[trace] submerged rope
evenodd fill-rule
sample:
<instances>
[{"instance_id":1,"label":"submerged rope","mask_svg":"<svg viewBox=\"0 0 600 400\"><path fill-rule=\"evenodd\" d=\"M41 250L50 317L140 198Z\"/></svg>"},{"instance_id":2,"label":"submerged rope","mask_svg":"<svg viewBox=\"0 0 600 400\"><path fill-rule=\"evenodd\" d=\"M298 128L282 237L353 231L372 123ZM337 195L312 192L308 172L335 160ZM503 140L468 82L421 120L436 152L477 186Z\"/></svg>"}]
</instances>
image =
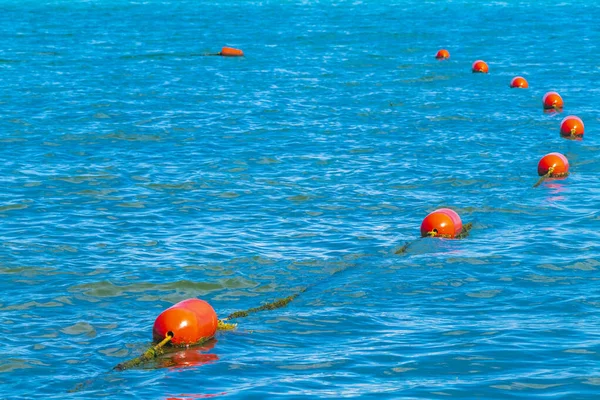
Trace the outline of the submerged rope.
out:
<instances>
[{"instance_id":1,"label":"submerged rope","mask_svg":"<svg viewBox=\"0 0 600 400\"><path fill-rule=\"evenodd\" d=\"M460 233L456 237L456 239L462 239L467 238L471 229L472 229L473 223L464 224ZM437 230L434 229L433 231L427 232L427 236L430 237L451 238L451 235L443 234L438 234ZM415 241L405 243L402 247L395 251L395 254L405 254L408 249Z\"/></svg>"},{"instance_id":2,"label":"submerged rope","mask_svg":"<svg viewBox=\"0 0 600 400\"><path fill-rule=\"evenodd\" d=\"M300 294L306 291L309 287L304 287L298 292L292 295L282 298L276 300L262 305L263 306L255 307L249 309L232 313L228 316L222 321L227 321L227 320L246 317L251 314L267 310L273 310L285 307L292 301L297 298Z\"/></svg>"},{"instance_id":3,"label":"submerged rope","mask_svg":"<svg viewBox=\"0 0 600 400\"><path fill-rule=\"evenodd\" d=\"M350 264L334 270L331 274L312 284L299 289L295 294L282 298L277 299L273 301L257 307L250 308L246 310L233 312L221 321L226 321L232 319L243 318L258 312L277 309L285 307L290 303L308 290L326 281L335 275L345 271L355 264ZM225 324L228 325L237 325L235 324Z\"/></svg>"}]
</instances>

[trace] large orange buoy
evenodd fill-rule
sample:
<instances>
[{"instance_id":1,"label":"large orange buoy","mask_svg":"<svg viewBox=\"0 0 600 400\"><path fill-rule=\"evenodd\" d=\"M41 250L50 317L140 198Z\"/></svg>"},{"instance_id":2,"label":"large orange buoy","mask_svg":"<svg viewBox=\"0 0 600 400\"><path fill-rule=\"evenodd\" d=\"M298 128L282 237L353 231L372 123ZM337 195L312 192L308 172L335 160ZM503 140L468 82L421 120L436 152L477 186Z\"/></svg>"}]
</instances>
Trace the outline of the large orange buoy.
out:
<instances>
[{"instance_id":1,"label":"large orange buoy","mask_svg":"<svg viewBox=\"0 0 600 400\"><path fill-rule=\"evenodd\" d=\"M191 298L178 303L165 310L156 318L153 328L153 339L157 342L161 341L169 335L172 335L171 342L174 345L191 345L211 338L214 336L218 326L218 319L215 311L207 302L196 298Z\"/></svg>"},{"instance_id":2,"label":"large orange buoy","mask_svg":"<svg viewBox=\"0 0 600 400\"><path fill-rule=\"evenodd\" d=\"M452 210L447 208L443 208L434 211L426 216L421 225L421 236L424 237L429 236L433 237L456 238L461 232L463 227L462 222L458 214Z\"/></svg>"},{"instance_id":3,"label":"large orange buoy","mask_svg":"<svg viewBox=\"0 0 600 400\"><path fill-rule=\"evenodd\" d=\"M546 155L539 161L538 166L538 175L543 176L550 173L549 177L563 177L567 175L569 170L569 164L567 159L564 155L560 153L554 152Z\"/></svg>"},{"instance_id":4,"label":"large orange buoy","mask_svg":"<svg viewBox=\"0 0 600 400\"><path fill-rule=\"evenodd\" d=\"M561 96L556 92L551 91L545 94L543 98L543 108L546 110L561 110L563 107L563 100Z\"/></svg>"},{"instance_id":5,"label":"large orange buoy","mask_svg":"<svg viewBox=\"0 0 600 400\"><path fill-rule=\"evenodd\" d=\"M580 118L576 116L571 115L564 118L561 123L560 130L560 135L564 137L573 138L579 138L583 137L584 131L584 126L583 122Z\"/></svg>"},{"instance_id":6,"label":"large orange buoy","mask_svg":"<svg viewBox=\"0 0 600 400\"><path fill-rule=\"evenodd\" d=\"M487 63L481 60L476 60L472 65L472 72L475 73L488 73L489 68L488 67Z\"/></svg>"},{"instance_id":7,"label":"large orange buoy","mask_svg":"<svg viewBox=\"0 0 600 400\"><path fill-rule=\"evenodd\" d=\"M242 50L228 47L223 47L219 55L223 56L234 57L239 57L244 56L244 54Z\"/></svg>"},{"instance_id":8,"label":"large orange buoy","mask_svg":"<svg viewBox=\"0 0 600 400\"><path fill-rule=\"evenodd\" d=\"M512 78L510 85L511 88L528 88L528 83L526 79L520 76L519 76Z\"/></svg>"},{"instance_id":9,"label":"large orange buoy","mask_svg":"<svg viewBox=\"0 0 600 400\"><path fill-rule=\"evenodd\" d=\"M437 53L436 55L436 59L446 59L450 58L450 56L449 52L445 49L440 49Z\"/></svg>"}]
</instances>

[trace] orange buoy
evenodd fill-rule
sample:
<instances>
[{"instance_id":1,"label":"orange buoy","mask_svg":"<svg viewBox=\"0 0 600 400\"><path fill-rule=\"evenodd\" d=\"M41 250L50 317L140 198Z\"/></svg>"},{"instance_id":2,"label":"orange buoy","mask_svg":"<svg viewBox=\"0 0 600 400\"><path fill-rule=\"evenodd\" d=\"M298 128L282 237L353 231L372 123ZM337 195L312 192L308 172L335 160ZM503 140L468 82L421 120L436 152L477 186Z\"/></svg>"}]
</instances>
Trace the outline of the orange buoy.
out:
<instances>
[{"instance_id":1,"label":"orange buoy","mask_svg":"<svg viewBox=\"0 0 600 400\"><path fill-rule=\"evenodd\" d=\"M436 55L436 59L446 59L450 58L450 56L449 52L445 49L440 49L437 53Z\"/></svg>"},{"instance_id":2,"label":"orange buoy","mask_svg":"<svg viewBox=\"0 0 600 400\"><path fill-rule=\"evenodd\" d=\"M563 107L563 100L560 95L556 92L551 91L545 94L543 98L543 108L546 110L561 110Z\"/></svg>"},{"instance_id":3,"label":"orange buoy","mask_svg":"<svg viewBox=\"0 0 600 400\"><path fill-rule=\"evenodd\" d=\"M520 76L519 76L512 78L510 85L511 88L528 88L528 83L526 79Z\"/></svg>"},{"instance_id":4,"label":"orange buoy","mask_svg":"<svg viewBox=\"0 0 600 400\"><path fill-rule=\"evenodd\" d=\"M472 72L475 73L488 73L489 68L488 67L487 63L481 60L478 60L474 62L472 66Z\"/></svg>"},{"instance_id":5,"label":"orange buoy","mask_svg":"<svg viewBox=\"0 0 600 400\"><path fill-rule=\"evenodd\" d=\"M566 157L560 153L554 152L546 155L539 161L538 166L538 175L543 176L550 173L549 177L563 177L567 175L569 170L569 165L568 161Z\"/></svg>"},{"instance_id":6,"label":"orange buoy","mask_svg":"<svg viewBox=\"0 0 600 400\"><path fill-rule=\"evenodd\" d=\"M428 236L433 237L456 238L461 232L463 227L462 222L458 214L452 210L447 208L443 208L434 211L426 216L421 225L421 236L424 237Z\"/></svg>"},{"instance_id":7,"label":"orange buoy","mask_svg":"<svg viewBox=\"0 0 600 400\"><path fill-rule=\"evenodd\" d=\"M171 343L174 345L188 345L212 338L214 336L218 326L218 319L215 311L207 302L196 298L191 298L178 303L163 311L157 318L154 323L153 330L153 337L154 341L162 341L170 332L172 335Z\"/></svg>"},{"instance_id":8,"label":"orange buoy","mask_svg":"<svg viewBox=\"0 0 600 400\"><path fill-rule=\"evenodd\" d=\"M223 56L234 57L239 57L244 56L244 55L243 51L238 49L227 47L223 47L219 55Z\"/></svg>"},{"instance_id":9,"label":"orange buoy","mask_svg":"<svg viewBox=\"0 0 600 400\"><path fill-rule=\"evenodd\" d=\"M560 134L562 137L573 138L579 138L583 137L584 131L584 126L583 122L580 118L576 116L571 115L564 118L561 123L560 130Z\"/></svg>"}]
</instances>

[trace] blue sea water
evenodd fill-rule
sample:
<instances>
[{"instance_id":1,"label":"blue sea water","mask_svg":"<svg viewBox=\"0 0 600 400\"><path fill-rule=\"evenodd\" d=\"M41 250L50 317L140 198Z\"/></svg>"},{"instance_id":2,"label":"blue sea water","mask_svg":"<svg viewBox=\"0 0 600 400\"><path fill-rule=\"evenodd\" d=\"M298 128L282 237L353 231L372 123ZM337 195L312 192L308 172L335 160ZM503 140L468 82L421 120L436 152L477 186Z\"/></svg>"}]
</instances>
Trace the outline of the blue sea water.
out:
<instances>
[{"instance_id":1,"label":"blue sea water","mask_svg":"<svg viewBox=\"0 0 600 400\"><path fill-rule=\"evenodd\" d=\"M600 7L596 2L478 1L194 1L188 0L4 1L0 2L0 328L0 397L61 399L108 398L170 399L227 398L328 398L591 399L600 396L600 234L598 138ZM310 288L285 308L240 318L236 331L219 333L215 341L178 357L188 361L175 367L166 359L124 372L110 372L113 366L140 354L149 345L155 316L175 302L195 296L211 303L220 317L296 293L309 284ZM475 227L464 240L418 239L420 222L430 211L450 206ZM571 176L536 187L538 159L550 152L562 152L570 160ZM583 141L561 140L558 131L560 120L571 113L582 118L587 129ZM540 100L546 91L558 91L566 102L563 113L543 113ZM226 45L245 50L245 58L204 57ZM472 74L469 67L478 58L490 64L490 74ZM515 75L527 77L529 90L508 89ZM452 58L441 62L433 58L439 48L448 48ZM406 242L411 243L405 255L394 252Z\"/></svg>"}]
</instances>

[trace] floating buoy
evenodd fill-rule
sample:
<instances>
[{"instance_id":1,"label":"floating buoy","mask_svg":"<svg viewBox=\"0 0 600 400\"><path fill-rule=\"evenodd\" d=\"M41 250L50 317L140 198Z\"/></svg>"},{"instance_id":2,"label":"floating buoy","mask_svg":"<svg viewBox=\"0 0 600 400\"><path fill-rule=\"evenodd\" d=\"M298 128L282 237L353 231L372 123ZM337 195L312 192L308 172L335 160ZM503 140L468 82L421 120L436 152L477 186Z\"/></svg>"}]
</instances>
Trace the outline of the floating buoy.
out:
<instances>
[{"instance_id":1,"label":"floating buoy","mask_svg":"<svg viewBox=\"0 0 600 400\"><path fill-rule=\"evenodd\" d=\"M228 47L223 47L219 55L223 56L232 57L239 57L244 56L244 54L242 50Z\"/></svg>"},{"instance_id":2,"label":"floating buoy","mask_svg":"<svg viewBox=\"0 0 600 400\"><path fill-rule=\"evenodd\" d=\"M426 216L421 225L421 236L424 237L430 236L431 237L456 238L462 232L463 228L462 222L458 214L452 210L447 208L443 208L434 211Z\"/></svg>"},{"instance_id":3,"label":"floating buoy","mask_svg":"<svg viewBox=\"0 0 600 400\"><path fill-rule=\"evenodd\" d=\"M569 172L569 164L567 159L564 155L560 153L554 152L546 155L539 161L538 166L538 174L540 178L534 186L535 187L539 186L543 181L549 178L564 178L568 176Z\"/></svg>"},{"instance_id":4,"label":"floating buoy","mask_svg":"<svg viewBox=\"0 0 600 400\"><path fill-rule=\"evenodd\" d=\"M489 70L488 66L485 62L481 60L478 60L474 62L472 66L472 72L475 73L488 73L488 69Z\"/></svg>"},{"instance_id":5,"label":"floating buoy","mask_svg":"<svg viewBox=\"0 0 600 400\"><path fill-rule=\"evenodd\" d=\"M562 137L573 138L582 138L584 133L584 126L583 122L579 117L571 115L564 118L561 123L560 130L560 134Z\"/></svg>"},{"instance_id":6,"label":"floating buoy","mask_svg":"<svg viewBox=\"0 0 600 400\"><path fill-rule=\"evenodd\" d=\"M528 83L526 79L520 76L519 76L512 78L510 85L511 88L528 88Z\"/></svg>"},{"instance_id":7,"label":"floating buoy","mask_svg":"<svg viewBox=\"0 0 600 400\"><path fill-rule=\"evenodd\" d=\"M436 55L436 59L446 59L450 58L450 56L449 52L445 49L440 49L437 53Z\"/></svg>"},{"instance_id":8,"label":"floating buoy","mask_svg":"<svg viewBox=\"0 0 600 400\"><path fill-rule=\"evenodd\" d=\"M546 155L539 161L538 166L538 175L542 176L548 174L549 172L554 175L558 175L568 173L569 168L569 164L567 158L561 153L554 152Z\"/></svg>"},{"instance_id":9,"label":"floating buoy","mask_svg":"<svg viewBox=\"0 0 600 400\"><path fill-rule=\"evenodd\" d=\"M196 298L192 298L180 302L163 311L155 320L153 328L153 338L156 343L170 336L172 345L190 345L205 341L211 338L215 335L218 325L218 319L215 311L207 302Z\"/></svg>"},{"instance_id":10,"label":"floating buoy","mask_svg":"<svg viewBox=\"0 0 600 400\"><path fill-rule=\"evenodd\" d=\"M543 98L543 108L546 110L558 110L556 111L562 110L563 106L563 100L560 95L556 92L551 91L545 94Z\"/></svg>"}]
</instances>

